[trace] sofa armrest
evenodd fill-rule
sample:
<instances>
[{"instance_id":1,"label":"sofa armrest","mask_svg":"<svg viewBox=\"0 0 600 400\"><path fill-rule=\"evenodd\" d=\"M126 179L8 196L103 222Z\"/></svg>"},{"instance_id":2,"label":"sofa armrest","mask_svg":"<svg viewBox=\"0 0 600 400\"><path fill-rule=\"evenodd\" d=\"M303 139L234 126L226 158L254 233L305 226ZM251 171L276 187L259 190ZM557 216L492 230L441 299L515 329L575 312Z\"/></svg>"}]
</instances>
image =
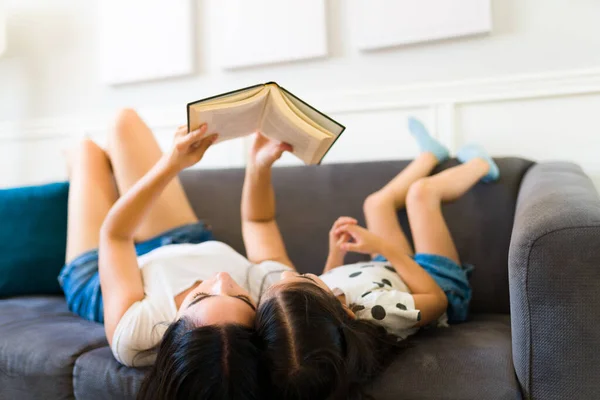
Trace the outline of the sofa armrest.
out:
<instances>
[{"instance_id":1,"label":"sofa armrest","mask_svg":"<svg viewBox=\"0 0 600 400\"><path fill-rule=\"evenodd\" d=\"M509 274L513 354L515 369L525 398L536 399L595 398L600 392L600 365L597 353L600 348L600 198L592 183L579 166L569 163L553 162L534 165L525 175L519 192L509 254Z\"/></svg>"}]
</instances>

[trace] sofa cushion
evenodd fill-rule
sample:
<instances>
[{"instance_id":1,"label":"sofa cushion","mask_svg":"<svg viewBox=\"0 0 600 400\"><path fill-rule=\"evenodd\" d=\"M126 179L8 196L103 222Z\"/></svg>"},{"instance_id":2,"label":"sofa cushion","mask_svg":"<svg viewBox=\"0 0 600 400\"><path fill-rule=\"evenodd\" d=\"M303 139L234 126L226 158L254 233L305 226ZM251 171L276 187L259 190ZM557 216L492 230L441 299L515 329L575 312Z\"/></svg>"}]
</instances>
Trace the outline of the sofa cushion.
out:
<instances>
[{"instance_id":1,"label":"sofa cushion","mask_svg":"<svg viewBox=\"0 0 600 400\"><path fill-rule=\"evenodd\" d=\"M33 294L62 294L57 278L65 259L67 216L68 183L56 183L46 185L0 190L0 298L11 296Z\"/></svg>"},{"instance_id":2,"label":"sofa cushion","mask_svg":"<svg viewBox=\"0 0 600 400\"><path fill-rule=\"evenodd\" d=\"M362 206L365 197L385 184L407 165L408 161L377 162L274 168L273 179L277 201L278 222L291 259L300 271L318 273L322 271L328 251L328 232L333 222L340 216L344 215L356 217L364 225ZM517 158L496 158L501 174L500 182L492 184L479 184L455 203L444 205L443 211L463 262L476 265L472 277L473 297L471 308L472 312L509 312L508 267L508 252L514 216L516 200L522 178L532 162ZM244 251L240 227L240 203L244 172L240 169L225 170L186 170L181 176L184 187L197 215L211 224L216 239L226 242L240 252ZM410 240L410 234L405 211L399 211L399 218ZM438 167L438 171L456 165L457 160L450 160ZM348 262L354 262L361 258L354 254L348 257Z\"/></svg>"},{"instance_id":3,"label":"sofa cushion","mask_svg":"<svg viewBox=\"0 0 600 400\"><path fill-rule=\"evenodd\" d=\"M410 341L410 345L375 383L371 392L377 400L398 399L504 399L522 399L512 365L510 327L510 318L505 315L476 315L471 322L446 328L434 329L420 332ZM134 399L143 379L145 370L125 367L116 362L108 346L88 352L80 356L75 363L74 378L74 390L76 398L94 400L107 399Z\"/></svg>"},{"instance_id":4,"label":"sofa cushion","mask_svg":"<svg viewBox=\"0 0 600 400\"><path fill-rule=\"evenodd\" d=\"M140 369L125 367L116 361L109 347L102 347L86 353L80 356L75 363L74 376L74 391L76 399L95 400L104 399L108 400L129 399L135 399L138 390L144 377L146 369Z\"/></svg>"},{"instance_id":5,"label":"sofa cushion","mask_svg":"<svg viewBox=\"0 0 600 400\"><path fill-rule=\"evenodd\" d=\"M510 323L509 315L475 315L471 322L450 327L422 331L409 341L410 345L375 383L371 393L378 400L393 400L397 399L416 400L460 399L513 400L522 398L512 363Z\"/></svg>"},{"instance_id":6,"label":"sofa cushion","mask_svg":"<svg viewBox=\"0 0 600 400\"><path fill-rule=\"evenodd\" d=\"M86 321L68 311L63 297L38 296L36 297L18 297L0 301L0 399L23 399L34 398L57 399L73 398L73 367L78 356L90 350L107 344L102 325Z\"/></svg>"}]
</instances>

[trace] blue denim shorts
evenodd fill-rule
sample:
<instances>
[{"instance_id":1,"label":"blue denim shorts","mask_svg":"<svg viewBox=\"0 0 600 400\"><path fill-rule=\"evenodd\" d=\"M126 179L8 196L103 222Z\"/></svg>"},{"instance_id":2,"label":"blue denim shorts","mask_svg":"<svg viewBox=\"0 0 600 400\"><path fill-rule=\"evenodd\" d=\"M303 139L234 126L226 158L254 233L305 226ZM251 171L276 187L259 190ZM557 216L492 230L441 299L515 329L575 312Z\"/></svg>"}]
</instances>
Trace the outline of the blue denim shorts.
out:
<instances>
[{"instance_id":1,"label":"blue denim shorts","mask_svg":"<svg viewBox=\"0 0 600 400\"><path fill-rule=\"evenodd\" d=\"M87 320L104 323L103 304L98 271L98 250L94 249L84 253L65 265L60 272L58 280L64 292L69 310ZM190 243L195 244L207 241L213 240L212 231L202 222L185 225L166 232L148 240L135 245L137 255L140 256L165 245L174 244Z\"/></svg>"},{"instance_id":2,"label":"blue denim shorts","mask_svg":"<svg viewBox=\"0 0 600 400\"><path fill-rule=\"evenodd\" d=\"M469 283L469 279L474 268L472 265L468 264L459 265L451 259L443 256L431 254L418 253L413 257L415 262L428 272L445 293L448 299L448 305L447 314L449 323L456 323L463 322L467 319L469 307L472 295L472 291ZM377 261L387 261L383 256L379 255L372 260Z\"/></svg>"}]
</instances>

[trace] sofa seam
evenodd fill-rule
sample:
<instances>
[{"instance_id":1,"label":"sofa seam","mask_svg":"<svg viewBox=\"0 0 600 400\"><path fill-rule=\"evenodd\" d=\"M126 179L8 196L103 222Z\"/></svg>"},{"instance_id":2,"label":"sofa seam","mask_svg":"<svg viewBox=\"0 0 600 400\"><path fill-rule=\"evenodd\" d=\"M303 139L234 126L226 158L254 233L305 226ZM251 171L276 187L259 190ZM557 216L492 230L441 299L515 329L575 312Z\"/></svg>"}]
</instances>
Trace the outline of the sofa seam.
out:
<instances>
[{"instance_id":1,"label":"sofa seam","mask_svg":"<svg viewBox=\"0 0 600 400\"><path fill-rule=\"evenodd\" d=\"M525 283L525 289L527 305L527 312L529 344L528 371L527 375L528 381L528 393L527 398L531 399L534 397L532 392L533 360L533 347L532 334L531 311L531 302L529 297L530 293L529 292L530 262L533 249L539 240L545 237L562 231L576 229L600 228L600 225L586 225L584 226L575 226L556 228L541 235L536 238L530 243L527 261L527 267Z\"/></svg>"}]
</instances>

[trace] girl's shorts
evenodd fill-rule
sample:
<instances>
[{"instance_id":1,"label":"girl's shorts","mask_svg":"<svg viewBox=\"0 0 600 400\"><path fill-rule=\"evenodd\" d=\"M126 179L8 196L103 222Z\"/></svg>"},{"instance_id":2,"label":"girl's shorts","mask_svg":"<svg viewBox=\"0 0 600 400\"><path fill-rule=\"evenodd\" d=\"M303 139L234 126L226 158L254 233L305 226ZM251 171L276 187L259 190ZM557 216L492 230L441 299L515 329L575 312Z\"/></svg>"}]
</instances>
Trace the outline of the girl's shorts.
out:
<instances>
[{"instance_id":1,"label":"girl's shorts","mask_svg":"<svg viewBox=\"0 0 600 400\"><path fill-rule=\"evenodd\" d=\"M468 264L461 266L452 260L443 256L431 254L418 253L413 257L414 261L427 271L446 294L448 301L448 308L447 310L448 322L453 323L463 322L467 319L469 307L472 295L472 291L469 283L469 279L474 268L472 265ZM383 256L379 255L372 260L377 261L387 261Z\"/></svg>"}]
</instances>

